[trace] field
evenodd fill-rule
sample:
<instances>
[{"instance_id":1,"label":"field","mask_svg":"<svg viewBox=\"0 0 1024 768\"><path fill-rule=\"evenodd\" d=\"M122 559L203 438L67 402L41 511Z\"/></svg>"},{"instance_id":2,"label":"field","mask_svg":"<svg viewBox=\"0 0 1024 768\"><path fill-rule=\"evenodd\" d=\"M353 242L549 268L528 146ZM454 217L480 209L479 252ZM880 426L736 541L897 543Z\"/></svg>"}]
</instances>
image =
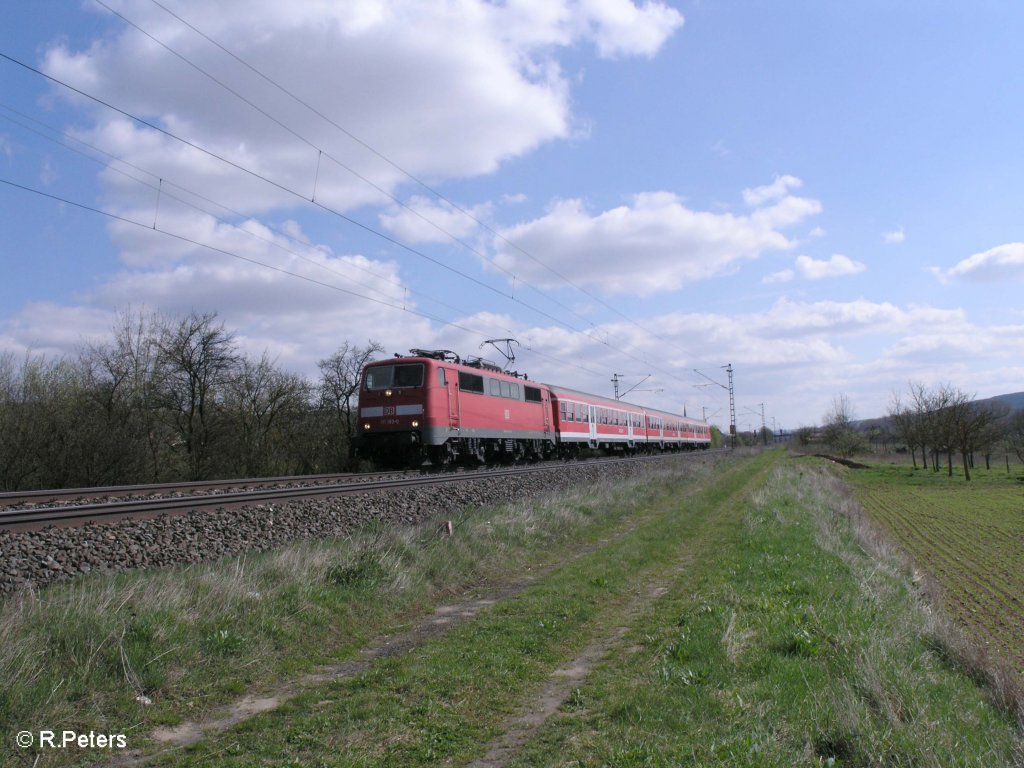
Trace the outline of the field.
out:
<instances>
[{"instance_id":1,"label":"field","mask_svg":"<svg viewBox=\"0 0 1024 768\"><path fill-rule=\"evenodd\" d=\"M1010 475L1001 467L989 471L978 468L968 484L958 472L950 479L946 474L902 466L875 465L870 469L845 472L863 506L913 558L921 572L934 578L947 611L979 645L1007 660L1019 674L1024 674L1024 481L1018 469Z\"/></svg>"},{"instance_id":2,"label":"field","mask_svg":"<svg viewBox=\"0 0 1024 768\"><path fill-rule=\"evenodd\" d=\"M848 489L821 460L790 459L774 451L662 465L634 479L505 506L453 512L454 534L435 523L414 529L384 528L348 541L322 542L190 568L88 578L0 602L0 764L38 768L67 765L244 766L521 766L645 768L649 766L1022 766L1024 746L1016 717L942 643L936 620L894 551L873 535ZM42 728L124 735L126 749L16 745L13 734L36 736Z\"/></svg>"}]
</instances>

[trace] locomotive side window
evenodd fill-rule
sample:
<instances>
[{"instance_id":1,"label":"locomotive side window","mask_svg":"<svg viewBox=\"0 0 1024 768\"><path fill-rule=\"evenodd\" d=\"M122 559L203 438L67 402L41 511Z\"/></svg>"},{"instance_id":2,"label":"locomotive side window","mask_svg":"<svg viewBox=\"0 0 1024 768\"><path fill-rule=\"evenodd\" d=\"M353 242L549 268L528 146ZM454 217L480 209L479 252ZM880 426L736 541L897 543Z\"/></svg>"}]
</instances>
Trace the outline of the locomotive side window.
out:
<instances>
[{"instance_id":1,"label":"locomotive side window","mask_svg":"<svg viewBox=\"0 0 1024 768\"><path fill-rule=\"evenodd\" d=\"M538 388L526 385L524 388L525 392L525 400L528 402L535 402L539 403L542 402L541 390ZM564 414L564 402L561 406Z\"/></svg>"},{"instance_id":2,"label":"locomotive side window","mask_svg":"<svg viewBox=\"0 0 1024 768\"><path fill-rule=\"evenodd\" d=\"M501 396L501 382L495 379L488 379L488 391L491 396Z\"/></svg>"},{"instance_id":3,"label":"locomotive side window","mask_svg":"<svg viewBox=\"0 0 1024 768\"><path fill-rule=\"evenodd\" d=\"M480 375L459 371L459 386L462 391L484 394L484 388L483 377Z\"/></svg>"},{"instance_id":4,"label":"locomotive side window","mask_svg":"<svg viewBox=\"0 0 1024 768\"><path fill-rule=\"evenodd\" d=\"M445 369L441 368L437 368L438 376L438 384L443 387L446 386L446 380Z\"/></svg>"}]
</instances>

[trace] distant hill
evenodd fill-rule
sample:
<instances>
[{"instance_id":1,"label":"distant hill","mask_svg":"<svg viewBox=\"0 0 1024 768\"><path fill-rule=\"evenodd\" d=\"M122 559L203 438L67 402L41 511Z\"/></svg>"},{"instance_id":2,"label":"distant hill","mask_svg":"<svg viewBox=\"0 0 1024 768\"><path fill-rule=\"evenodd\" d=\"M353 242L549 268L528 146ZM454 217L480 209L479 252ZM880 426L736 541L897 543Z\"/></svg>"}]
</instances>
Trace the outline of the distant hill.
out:
<instances>
[{"instance_id":1,"label":"distant hill","mask_svg":"<svg viewBox=\"0 0 1024 768\"><path fill-rule=\"evenodd\" d=\"M1024 409L1024 392L1017 392L1015 393L999 395L982 400L976 401L980 404L999 401L1004 402L1014 409Z\"/></svg>"},{"instance_id":2,"label":"distant hill","mask_svg":"<svg viewBox=\"0 0 1024 768\"><path fill-rule=\"evenodd\" d=\"M1014 393L1004 394L974 401L978 405L983 405L998 403L1004 403L1012 409L1024 409L1024 392L1018 392ZM853 425L859 429L868 429L872 427L889 427L890 418L887 415L883 416L853 421Z\"/></svg>"}]
</instances>

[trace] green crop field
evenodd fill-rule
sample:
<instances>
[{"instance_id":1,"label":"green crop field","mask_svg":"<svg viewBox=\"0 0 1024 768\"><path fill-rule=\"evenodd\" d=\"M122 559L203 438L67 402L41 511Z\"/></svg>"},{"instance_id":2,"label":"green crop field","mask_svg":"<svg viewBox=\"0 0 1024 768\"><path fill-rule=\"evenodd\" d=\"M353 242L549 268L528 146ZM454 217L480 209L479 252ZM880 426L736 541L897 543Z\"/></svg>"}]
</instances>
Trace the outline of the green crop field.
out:
<instances>
[{"instance_id":1,"label":"green crop field","mask_svg":"<svg viewBox=\"0 0 1024 768\"><path fill-rule=\"evenodd\" d=\"M940 588L946 609L975 641L1008 660L1020 673L1024 673L1024 481L1014 472L978 470L969 484L959 476L894 466L875 466L870 469L848 471L847 478L853 483L858 499L872 517L878 521L914 559L918 567L932 576Z\"/></svg>"}]
</instances>

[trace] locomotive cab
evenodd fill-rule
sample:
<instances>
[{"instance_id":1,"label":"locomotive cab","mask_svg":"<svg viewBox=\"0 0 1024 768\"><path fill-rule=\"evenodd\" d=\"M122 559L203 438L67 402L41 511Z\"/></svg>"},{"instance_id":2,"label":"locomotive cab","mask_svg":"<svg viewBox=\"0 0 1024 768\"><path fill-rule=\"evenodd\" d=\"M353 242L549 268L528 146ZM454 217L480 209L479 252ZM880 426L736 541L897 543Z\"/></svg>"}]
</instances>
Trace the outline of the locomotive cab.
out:
<instances>
[{"instance_id":1,"label":"locomotive cab","mask_svg":"<svg viewBox=\"0 0 1024 768\"><path fill-rule=\"evenodd\" d=\"M356 443L357 455L385 465L407 465L420 463L423 459L424 432L429 405L430 391L428 376L431 361L414 358L402 358L368 364L364 369L358 398L358 435Z\"/></svg>"}]
</instances>

